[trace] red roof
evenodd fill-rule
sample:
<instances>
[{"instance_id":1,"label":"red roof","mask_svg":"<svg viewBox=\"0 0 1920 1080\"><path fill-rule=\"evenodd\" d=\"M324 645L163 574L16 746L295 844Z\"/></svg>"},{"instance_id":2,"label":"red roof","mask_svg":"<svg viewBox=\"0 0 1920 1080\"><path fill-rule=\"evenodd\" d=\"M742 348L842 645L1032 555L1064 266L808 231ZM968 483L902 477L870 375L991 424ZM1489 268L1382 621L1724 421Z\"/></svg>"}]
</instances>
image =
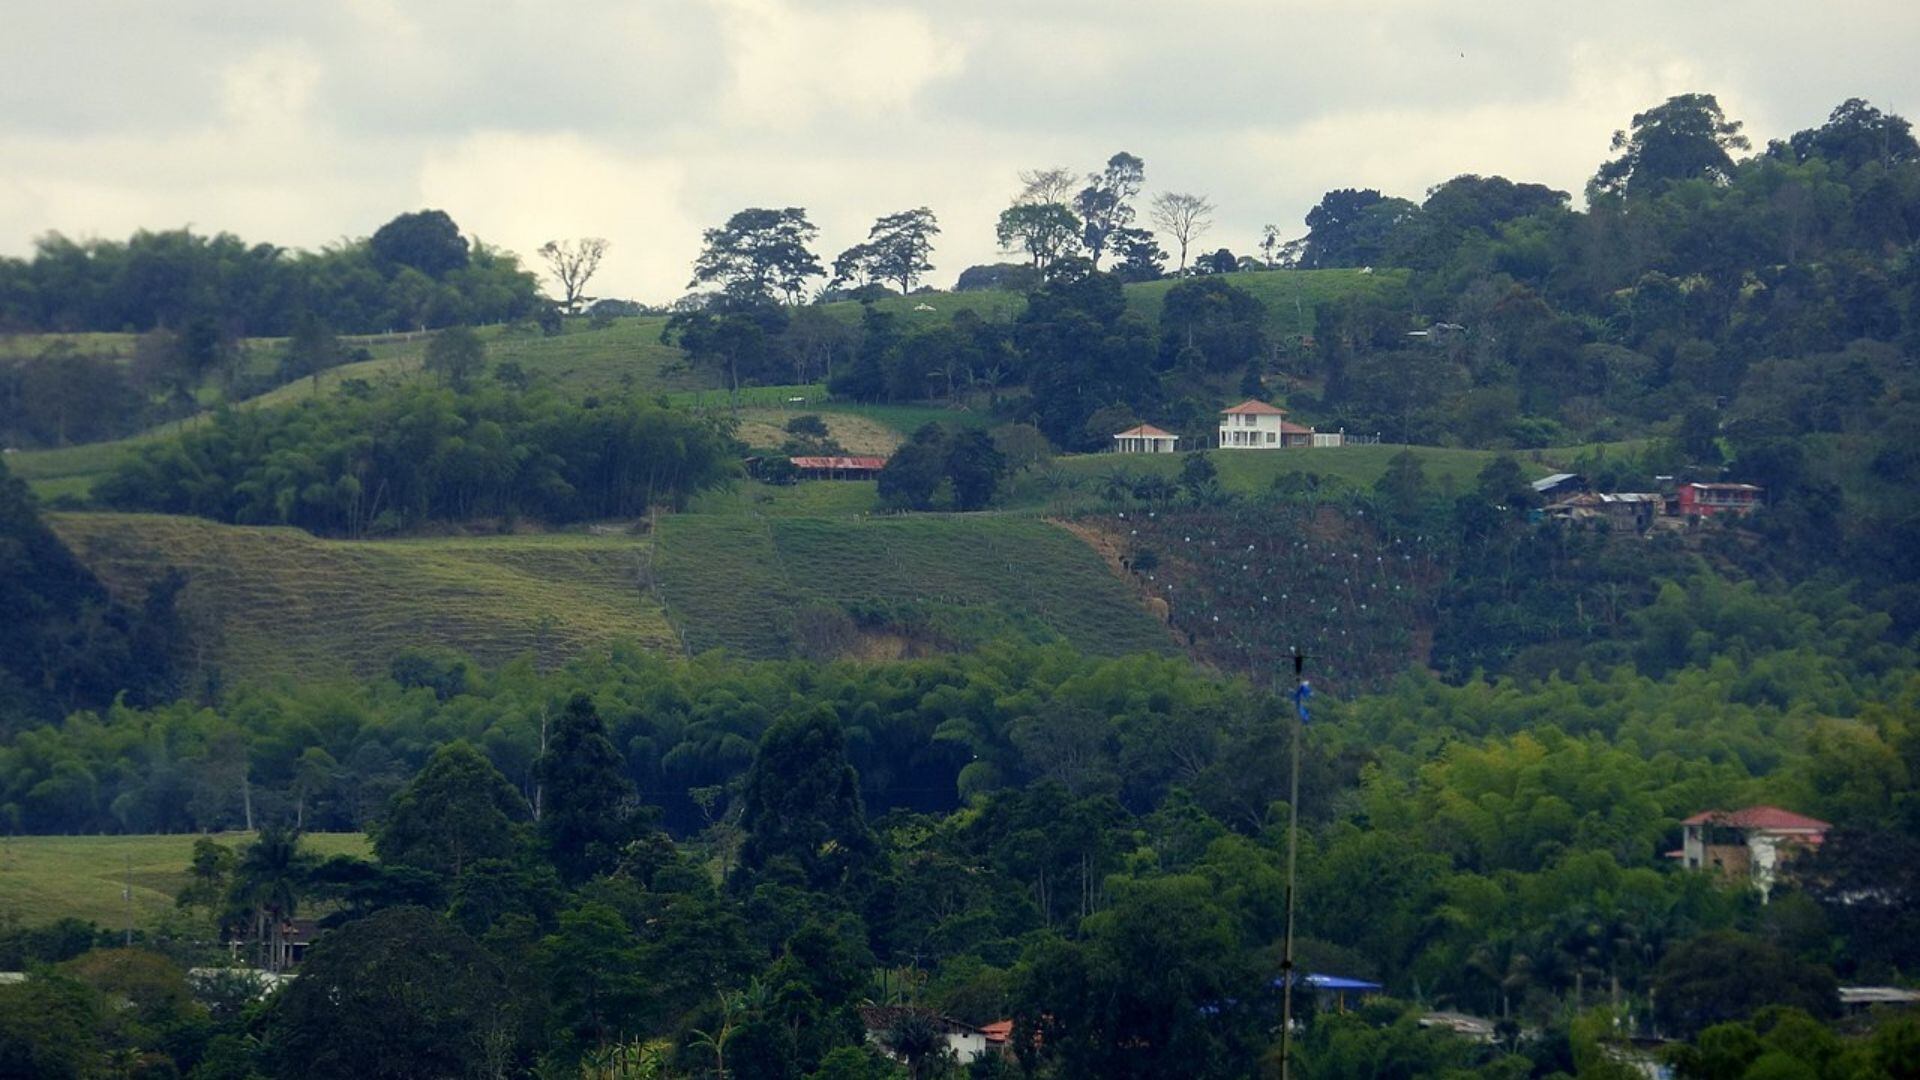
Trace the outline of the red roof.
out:
<instances>
[{"instance_id":1,"label":"red roof","mask_svg":"<svg viewBox=\"0 0 1920 1080\"><path fill-rule=\"evenodd\" d=\"M1174 433L1167 432L1152 425L1143 423L1131 429L1117 434L1114 438L1133 437L1178 438Z\"/></svg>"},{"instance_id":2,"label":"red roof","mask_svg":"<svg viewBox=\"0 0 1920 1080\"><path fill-rule=\"evenodd\" d=\"M1786 831L1808 831L1824 833L1832 827L1829 823L1772 806L1762 805L1735 811L1705 811L1692 816L1680 823L1684 826L1710 824L1739 828Z\"/></svg>"},{"instance_id":3,"label":"red roof","mask_svg":"<svg viewBox=\"0 0 1920 1080\"><path fill-rule=\"evenodd\" d=\"M845 470L858 471L877 471L884 468L887 462L886 458L874 456L796 456L789 459L795 467L803 469Z\"/></svg>"},{"instance_id":4,"label":"red roof","mask_svg":"<svg viewBox=\"0 0 1920 1080\"><path fill-rule=\"evenodd\" d=\"M1312 434L1312 429L1294 423L1289 421L1282 420L1280 423L1280 429L1283 434L1294 434L1301 435Z\"/></svg>"},{"instance_id":5,"label":"red roof","mask_svg":"<svg viewBox=\"0 0 1920 1080\"><path fill-rule=\"evenodd\" d=\"M1285 415L1285 410L1256 399L1249 399L1239 405L1222 410L1222 414Z\"/></svg>"},{"instance_id":6,"label":"red roof","mask_svg":"<svg viewBox=\"0 0 1920 1080\"><path fill-rule=\"evenodd\" d=\"M1004 1043L1009 1040L1014 1026L1014 1020L1006 1019L992 1022L984 1025L981 1029L989 1043Z\"/></svg>"}]
</instances>

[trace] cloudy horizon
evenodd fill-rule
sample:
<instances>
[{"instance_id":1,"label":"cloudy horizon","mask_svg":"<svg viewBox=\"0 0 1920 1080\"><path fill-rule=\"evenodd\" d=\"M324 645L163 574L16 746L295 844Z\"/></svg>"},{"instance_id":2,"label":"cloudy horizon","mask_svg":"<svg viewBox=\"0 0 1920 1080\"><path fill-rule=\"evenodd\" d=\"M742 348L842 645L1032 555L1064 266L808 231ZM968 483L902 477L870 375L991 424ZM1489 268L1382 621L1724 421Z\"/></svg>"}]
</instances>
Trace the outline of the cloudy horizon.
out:
<instances>
[{"instance_id":1,"label":"cloudy horizon","mask_svg":"<svg viewBox=\"0 0 1920 1080\"><path fill-rule=\"evenodd\" d=\"M209 0L162 6L92 0L15 12L0 57L13 75L0 92L0 255L26 255L42 233L120 239L139 229L191 228L306 249L369 233L401 211L445 209L466 232L528 261L544 240L597 234L613 244L592 293L661 303L683 293L701 232L744 206L804 206L819 227L822 262L862 238L875 216L925 204L942 223L931 282L944 288L968 265L997 260L992 225L1026 168L1061 165L1088 172L1121 149L1145 159L1148 190L1205 193L1219 206L1202 246L1252 253L1265 223L1297 237L1304 213L1331 187L1370 187L1409 198L1458 173L1500 174L1578 193L1630 116L1680 92L1713 92L1757 147L1817 123L1849 96L1909 117L1920 107L1920 73L1903 53L1920 37L1920 10L1893 4L1720 6L1625 3L1566 17L1537 4L1452 5L1394 0L1353 15L1333 1L1208 0L1179 6L1122 0L1014 4L983 0L956 12L929 1L674 0L574 5L565 19L534 3L501 4L482 15L443 1L355 0L314 8Z\"/></svg>"}]
</instances>

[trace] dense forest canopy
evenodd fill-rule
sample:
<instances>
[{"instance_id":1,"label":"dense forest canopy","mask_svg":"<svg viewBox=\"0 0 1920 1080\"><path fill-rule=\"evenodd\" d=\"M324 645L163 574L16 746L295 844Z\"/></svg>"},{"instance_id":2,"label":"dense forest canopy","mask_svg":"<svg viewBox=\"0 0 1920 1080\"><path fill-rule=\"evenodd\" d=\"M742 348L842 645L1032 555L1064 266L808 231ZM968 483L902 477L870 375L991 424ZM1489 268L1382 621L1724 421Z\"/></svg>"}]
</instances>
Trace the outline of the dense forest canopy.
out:
<instances>
[{"instance_id":1,"label":"dense forest canopy","mask_svg":"<svg viewBox=\"0 0 1920 1080\"><path fill-rule=\"evenodd\" d=\"M249 243L226 232L207 237L184 229L136 233L126 241L98 240L76 241L54 232L38 239L30 259L0 259L0 328L15 331L183 332L201 326L227 338L290 335L301 316L319 317L342 333L367 334L508 321L534 316L543 304L536 277L512 255L465 237L445 211L426 210L399 215L367 239L347 241L317 252L293 251L268 243Z\"/></svg>"}]
</instances>

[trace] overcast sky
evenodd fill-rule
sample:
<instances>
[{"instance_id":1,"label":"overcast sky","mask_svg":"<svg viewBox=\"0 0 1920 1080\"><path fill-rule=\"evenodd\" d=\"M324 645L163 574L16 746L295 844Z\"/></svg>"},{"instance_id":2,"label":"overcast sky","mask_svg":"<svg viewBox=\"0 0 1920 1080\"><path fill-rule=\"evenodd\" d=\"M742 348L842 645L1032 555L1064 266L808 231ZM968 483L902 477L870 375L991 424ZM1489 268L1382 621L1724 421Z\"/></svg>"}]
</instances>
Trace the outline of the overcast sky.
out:
<instances>
[{"instance_id":1,"label":"overcast sky","mask_svg":"<svg viewBox=\"0 0 1920 1080\"><path fill-rule=\"evenodd\" d=\"M1122 148L1145 158L1148 189L1204 192L1220 207L1205 243L1251 254L1265 222L1297 236L1304 213L1328 187L1365 186L1412 198L1459 172L1497 173L1578 192L1632 114L1679 92L1712 91L1758 145L1818 122L1852 95L1911 118L1920 115L1920 3L1696 0L1620 3L1352 0L656 0L562 4L527 0L164 0L7 0L0 44L0 253L24 255L42 232L121 239L135 229L183 226L304 248L365 234L404 209L443 208L470 234L528 257L546 239L599 234L613 243L593 293L664 302L684 291L701 230L744 206L805 206L820 227L822 261L863 237L874 216L926 204L943 223L933 282L945 286L968 264L995 260L992 227L1024 168L1065 164L1086 172Z\"/></svg>"}]
</instances>

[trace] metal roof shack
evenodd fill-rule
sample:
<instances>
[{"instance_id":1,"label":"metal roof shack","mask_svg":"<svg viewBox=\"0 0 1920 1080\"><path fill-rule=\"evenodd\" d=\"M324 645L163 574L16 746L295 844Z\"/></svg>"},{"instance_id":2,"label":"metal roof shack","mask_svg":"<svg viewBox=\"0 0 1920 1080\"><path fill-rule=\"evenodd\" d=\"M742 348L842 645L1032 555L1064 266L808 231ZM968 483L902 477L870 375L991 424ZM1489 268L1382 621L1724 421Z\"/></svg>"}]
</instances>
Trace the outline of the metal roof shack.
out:
<instances>
[{"instance_id":1,"label":"metal roof shack","mask_svg":"<svg viewBox=\"0 0 1920 1080\"><path fill-rule=\"evenodd\" d=\"M1532 482L1531 487L1537 493L1543 496L1550 496L1586 490L1586 479L1579 474L1569 473L1556 473Z\"/></svg>"},{"instance_id":2,"label":"metal roof shack","mask_svg":"<svg viewBox=\"0 0 1920 1080\"><path fill-rule=\"evenodd\" d=\"M795 456L788 458L790 462L804 477L818 479L860 478L871 476L884 469L888 459L875 456Z\"/></svg>"}]
</instances>

